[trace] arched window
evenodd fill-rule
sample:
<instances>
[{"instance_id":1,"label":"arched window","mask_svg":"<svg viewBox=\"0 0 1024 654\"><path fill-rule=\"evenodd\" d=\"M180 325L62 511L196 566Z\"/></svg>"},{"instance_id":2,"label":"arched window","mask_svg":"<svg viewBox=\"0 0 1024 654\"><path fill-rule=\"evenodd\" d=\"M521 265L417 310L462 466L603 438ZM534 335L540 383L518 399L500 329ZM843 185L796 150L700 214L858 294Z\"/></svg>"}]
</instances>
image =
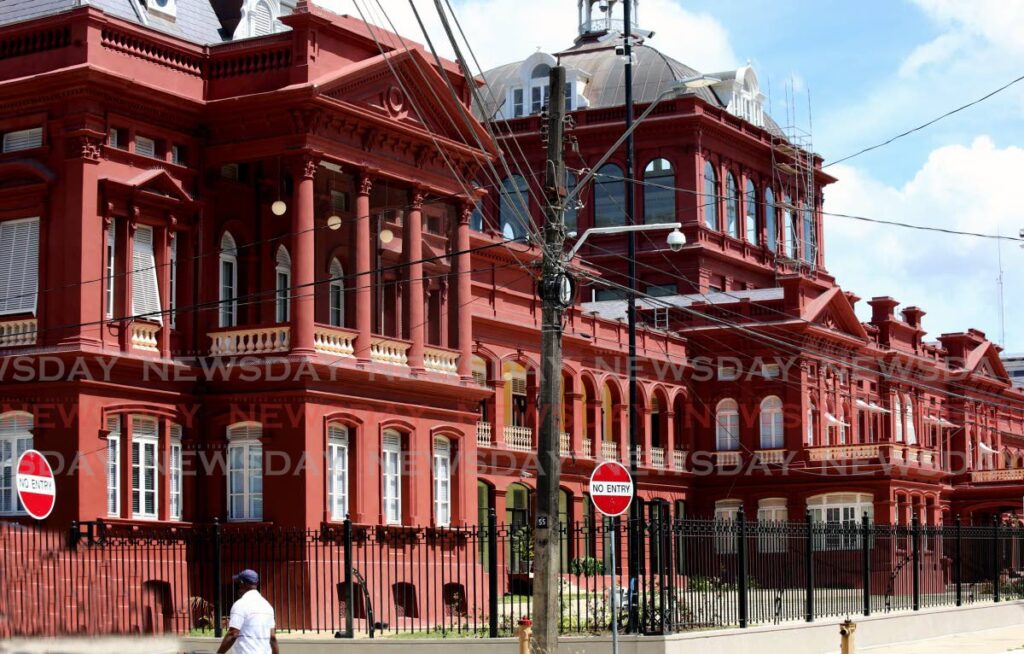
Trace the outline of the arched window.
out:
<instances>
[{"instance_id":1,"label":"arched window","mask_svg":"<svg viewBox=\"0 0 1024 654\"><path fill-rule=\"evenodd\" d=\"M523 238L528 232L531 219L529 214L528 197L528 186L525 178L520 175L513 175L503 180L499 200L499 219L503 236L507 239L516 239Z\"/></svg>"},{"instance_id":2,"label":"arched window","mask_svg":"<svg viewBox=\"0 0 1024 654\"><path fill-rule=\"evenodd\" d=\"M18 460L24 452L33 448L33 418L31 414L20 412L11 412L0 415L0 514L16 514L23 513L24 509L20 503L15 485L15 477Z\"/></svg>"},{"instance_id":3,"label":"arched window","mask_svg":"<svg viewBox=\"0 0 1024 654\"><path fill-rule=\"evenodd\" d=\"M727 227L727 233L734 238L739 238L739 193L737 184L733 174L728 172L726 182L726 205Z\"/></svg>"},{"instance_id":4,"label":"arched window","mask_svg":"<svg viewBox=\"0 0 1024 654\"><path fill-rule=\"evenodd\" d=\"M655 224L675 222L675 193L673 189L674 183L674 171L670 162L662 158L657 158L646 165L644 173L644 223L649 224Z\"/></svg>"},{"instance_id":5,"label":"arched window","mask_svg":"<svg viewBox=\"0 0 1024 654\"><path fill-rule=\"evenodd\" d=\"M710 161L706 161L704 169L704 185L703 189L702 202L704 210L705 222L708 228L716 230L719 229L718 220L718 200L719 193L717 177L714 167Z\"/></svg>"},{"instance_id":6,"label":"arched window","mask_svg":"<svg viewBox=\"0 0 1024 654\"><path fill-rule=\"evenodd\" d=\"M903 419L904 417L902 404L899 396L895 395L893 399L893 407L892 412L894 423L894 440L897 442L902 442L904 433L903 426Z\"/></svg>"},{"instance_id":7,"label":"arched window","mask_svg":"<svg viewBox=\"0 0 1024 654\"><path fill-rule=\"evenodd\" d=\"M230 232L225 232L221 238L219 261L220 265L219 278L219 327L233 327L237 325L238 266L236 242Z\"/></svg>"},{"instance_id":8,"label":"arched window","mask_svg":"<svg viewBox=\"0 0 1024 654\"><path fill-rule=\"evenodd\" d=\"M281 323L289 322L290 317L291 264L290 257L286 248L282 245L277 249L276 260L275 285L275 304L276 322Z\"/></svg>"},{"instance_id":9,"label":"arched window","mask_svg":"<svg viewBox=\"0 0 1024 654\"><path fill-rule=\"evenodd\" d=\"M760 407L760 448L765 449L778 449L783 447L784 439L783 427L784 423L783 416L783 402L776 396L768 396L762 400Z\"/></svg>"},{"instance_id":10,"label":"arched window","mask_svg":"<svg viewBox=\"0 0 1024 654\"><path fill-rule=\"evenodd\" d=\"M250 14L250 32L251 36L257 36L271 34L274 30L274 18L272 10L270 6L267 2L260 0L254 6Z\"/></svg>"},{"instance_id":11,"label":"arched window","mask_svg":"<svg viewBox=\"0 0 1024 654\"><path fill-rule=\"evenodd\" d=\"M730 397L719 402L716 409L716 450L721 451L732 451L739 449L739 415L737 402Z\"/></svg>"},{"instance_id":12,"label":"arched window","mask_svg":"<svg viewBox=\"0 0 1024 654\"><path fill-rule=\"evenodd\" d=\"M813 210L805 201L803 209L803 246L802 253L804 261L810 263L814 263L816 259L816 237L814 225Z\"/></svg>"},{"instance_id":13,"label":"arched window","mask_svg":"<svg viewBox=\"0 0 1024 654\"><path fill-rule=\"evenodd\" d=\"M386 430L383 435L382 444L382 465L383 511L385 524L392 525L400 525L402 520L402 438L400 433L393 430Z\"/></svg>"},{"instance_id":14,"label":"arched window","mask_svg":"<svg viewBox=\"0 0 1024 654\"><path fill-rule=\"evenodd\" d=\"M159 505L157 479L159 467L159 446L158 423L153 417L132 415L131 420L132 437L131 444L131 487L132 519L157 519Z\"/></svg>"},{"instance_id":15,"label":"arched window","mask_svg":"<svg viewBox=\"0 0 1024 654\"><path fill-rule=\"evenodd\" d=\"M785 255L791 258L796 258L798 232L796 224L796 216L790 195L786 192L783 197L783 215L785 235Z\"/></svg>"},{"instance_id":16,"label":"arched window","mask_svg":"<svg viewBox=\"0 0 1024 654\"><path fill-rule=\"evenodd\" d=\"M774 194L771 188L767 187L764 192L765 210L765 219L766 245L771 252L776 252L778 241L777 215Z\"/></svg>"},{"instance_id":17,"label":"arched window","mask_svg":"<svg viewBox=\"0 0 1024 654\"><path fill-rule=\"evenodd\" d=\"M625 186L622 170L615 164L608 163L601 167L594 178L593 186L594 202L593 200L595 226L601 227L608 226L617 226L625 224Z\"/></svg>"},{"instance_id":18,"label":"arched window","mask_svg":"<svg viewBox=\"0 0 1024 654\"><path fill-rule=\"evenodd\" d=\"M329 272L330 281L329 284L329 320L331 325L337 327L345 327L345 309L344 276L343 268L340 262L337 258L333 258L330 265Z\"/></svg>"},{"instance_id":19,"label":"arched window","mask_svg":"<svg viewBox=\"0 0 1024 654\"><path fill-rule=\"evenodd\" d=\"M433 462L434 512L435 527L448 527L451 522L451 443L447 438L438 437L434 439Z\"/></svg>"},{"instance_id":20,"label":"arched window","mask_svg":"<svg viewBox=\"0 0 1024 654\"><path fill-rule=\"evenodd\" d=\"M349 511L349 432L347 427L339 423L328 423L328 507L332 521L342 521L347 518Z\"/></svg>"},{"instance_id":21,"label":"arched window","mask_svg":"<svg viewBox=\"0 0 1024 654\"><path fill-rule=\"evenodd\" d=\"M744 200L745 210L745 235L748 242L755 245L759 244L760 237L759 234L757 216L758 209L757 204L757 195L756 188L752 180L746 180L746 188Z\"/></svg>"},{"instance_id":22,"label":"arched window","mask_svg":"<svg viewBox=\"0 0 1024 654\"><path fill-rule=\"evenodd\" d=\"M913 399L908 395L904 395L905 419L905 425L906 441L908 445L913 445L917 443L916 431L914 417L914 410Z\"/></svg>"},{"instance_id":23,"label":"arched window","mask_svg":"<svg viewBox=\"0 0 1024 654\"><path fill-rule=\"evenodd\" d=\"M565 227L567 231L576 231L578 225L577 220L579 201L578 197L565 207L563 215ZM577 177L575 173L566 170L566 187L567 193L571 193L575 189L577 182Z\"/></svg>"},{"instance_id":24,"label":"arched window","mask_svg":"<svg viewBox=\"0 0 1024 654\"><path fill-rule=\"evenodd\" d=\"M236 423L227 428L228 450L228 519L235 521L258 521L263 519L263 475L262 426L258 423Z\"/></svg>"}]
</instances>

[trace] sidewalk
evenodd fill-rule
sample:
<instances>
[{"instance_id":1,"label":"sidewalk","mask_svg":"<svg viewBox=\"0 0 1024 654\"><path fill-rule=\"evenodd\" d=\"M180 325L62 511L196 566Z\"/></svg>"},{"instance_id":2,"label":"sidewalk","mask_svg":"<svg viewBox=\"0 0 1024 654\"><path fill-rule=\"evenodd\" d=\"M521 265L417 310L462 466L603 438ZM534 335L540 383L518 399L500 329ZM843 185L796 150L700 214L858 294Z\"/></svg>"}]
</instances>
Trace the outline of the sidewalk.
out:
<instances>
[{"instance_id":1,"label":"sidewalk","mask_svg":"<svg viewBox=\"0 0 1024 654\"><path fill-rule=\"evenodd\" d=\"M1003 654L1010 652L1024 653L1024 624L1008 627L959 635L947 636L910 643L863 649L857 648L858 652L875 652L889 654Z\"/></svg>"}]
</instances>

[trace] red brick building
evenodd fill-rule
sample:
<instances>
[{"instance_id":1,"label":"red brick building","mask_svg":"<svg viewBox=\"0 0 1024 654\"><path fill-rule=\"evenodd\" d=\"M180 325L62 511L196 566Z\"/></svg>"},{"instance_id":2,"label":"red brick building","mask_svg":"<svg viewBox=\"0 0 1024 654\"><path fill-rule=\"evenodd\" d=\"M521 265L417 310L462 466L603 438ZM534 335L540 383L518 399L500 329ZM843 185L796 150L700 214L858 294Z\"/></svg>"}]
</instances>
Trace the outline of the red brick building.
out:
<instances>
[{"instance_id":1,"label":"red brick building","mask_svg":"<svg viewBox=\"0 0 1024 654\"><path fill-rule=\"evenodd\" d=\"M339 521L400 526L470 525L494 507L501 521L526 525L531 508L531 452L536 445L540 304L534 289L538 248L512 238L526 234L525 215L542 220L530 171L543 170L538 119L553 56L542 52L473 80L409 40L299 1L101 0L82 7L67 0L0 6L0 134L0 291L2 514L21 520L10 471L18 452L30 446L48 452L58 469L58 508L47 522L188 523L222 520L314 528ZM753 69L717 73L718 85L662 103L637 132L638 221L681 221L689 245L676 254L642 238L638 260L644 326L640 334L640 496L656 512L732 515L741 504L752 517L849 520L867 510L877 522L907 521L912 512L931 525L958 513L980 520L1016 510L1024 491L1024 394L1011 388L996 345L974 330L925 341L922 310L875 297L870 322L856 319L857 296L840 288L826 270L821 196L831 179L798 140L768 117ZM584 487L596 460L628 457L624 302L595 281L567 317L562 446L564 518L577 521L591 515ZM584 2L576 45L558 55L569 70L569 99L581 152L571 167L587 169L622 132L623 107L613 43L599 38L617 25ZM578 228L621 223L625 173L616 154L569 217ZM668 83L696 72L644 45L637 49L637 105L649 103ZM625 242L609 236L583 248L578 265L590 277L623 282ZM474 92L488 103L488 126L472 117ZM499 172L503 149L514 176Z\"/></svg>"}]
</instances>

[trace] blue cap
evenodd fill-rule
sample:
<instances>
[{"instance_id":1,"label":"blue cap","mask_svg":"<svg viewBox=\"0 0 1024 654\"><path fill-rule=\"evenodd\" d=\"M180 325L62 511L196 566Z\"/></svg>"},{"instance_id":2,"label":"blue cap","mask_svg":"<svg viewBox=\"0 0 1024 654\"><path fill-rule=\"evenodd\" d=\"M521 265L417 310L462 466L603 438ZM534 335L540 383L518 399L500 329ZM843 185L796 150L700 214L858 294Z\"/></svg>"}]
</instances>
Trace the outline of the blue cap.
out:
<instances>
[{"instance_id":1,"label":"blue cap","mask_svg":"<svg viewBox=\"0 0 1024 654\"><path fill-rule=\"evenodd\" d=\"M258 574L254 571L250 569L246 569L233 576L233 582L241 582L248 585L257 585L259 580Z\"/></svg>"}]
</instances>

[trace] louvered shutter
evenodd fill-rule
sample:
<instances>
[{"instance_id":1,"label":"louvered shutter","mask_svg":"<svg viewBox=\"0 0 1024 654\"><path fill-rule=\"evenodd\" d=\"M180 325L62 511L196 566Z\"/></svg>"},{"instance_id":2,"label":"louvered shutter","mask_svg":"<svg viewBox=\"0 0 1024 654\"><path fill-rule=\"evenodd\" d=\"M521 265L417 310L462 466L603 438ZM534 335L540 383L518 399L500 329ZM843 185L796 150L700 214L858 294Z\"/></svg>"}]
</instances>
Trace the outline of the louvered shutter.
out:
<instances>
[{"instance_id":1,"label":"louvered shutter","mask_svg":"<svg viewBox=\"0 0 1024 654\"><path fill-rule=\"evenodd\" d=\"M256 36L269 34L273 32L273 17L270 7L264 2L258 2L252 11L251 22L252 36Z\"/></svg>"},{"instance_id":2,"label":"louvered shutter","mask_svg":"<svg viewBox=\"0 0 1024 654\"><path fill-rule=\"evenodd\" d=\"M40 147L42 144L42 128L37 127L29 129L14 131L5 133L3 137L3 152L12 152Z\"/></svg>"},{"instance_id":3,"label":"louvered shutter","mask_svg":"<svg viewBox=\"0 0 1024 654\"><path fill-rule=\"evenodd\" d=\"M134 316L162 324L162 320L155 262L153 251L153 231L151 227L141 226L136 229L133 243L132 300Z\"/></svg>"},{"instance_id":4,"label":"louvered shutter","mask_svg":"<svg viewBox=\"0 0 1024 654\"><path fill-rule=\"evenodd\" d=\"M157 489L158 447L158 426L156 421L148 418L132 417L132 501L133 517L152 518L157 517L158 497Z\"/></svg>"},{"instance_id":5,"label":"louvered shutter","mask_svg":"<svg viewBox=\"0 0 1024 654\"><path fill-rule=\"evenodd\" d=\"M137 136L135 142L135 152L142 156L151 157L155 157L156 153L155 140L146 137Z\"/></svg>"},{"instance_id":6,"label":"louvered shutter","mask_svg":"<svg viewBox=\"0 0 1024 654\"><path fill-rule=\"evenodd\" d=\"M328 441L330 470L328 478L329 486L328 490L329 504L332 520L344 520L348 513L348 430L344 425L330 424L328 428Z\"/></svg>"},{"instance_id":7,"label":"louvered shutter","mask_svg":"<svg viewBox=\"0 0 1024 654\"><path fill-rule=\"evenodd\" d=\"M38 288L38 258L39 218L0 222L0 314L30 313L35 314Z\"/></svg>"},{"instance_id":8,"label":"louvered shutter","mask_svg":"<svg viewBox=\"0 0 1024 654\"><path fill-rule=\"evenodd\" d=\"M182 516L182 448L181 444L182 430L181 426L177 424L171 424L170 434L169 489L170 518L174 520L180 520Z\"/></svg>"},{"instance_id":9,"label":"louvered shutter","mask_svg":"<svg viewBox=\"0 0 1024 654\"><path fill-rule=\"evenodd\" d=\"M107 420L106 428L108 432L107 443L107 483L108 515L113 516L119 516L120 512L120 421L118 416L109 416Z\"/></svg>"},{"instance_id":10,"label":"louvered shutter","mask_svg":"<svg viewBox=\"0 0 1024 654\"><path fill-rule=\"evenodd\" d=\"M401 524L402 519L401 502L401 436L397 432L384 432L383 441L383 504L385 524Z\"/></svg>"}]
</instances>

